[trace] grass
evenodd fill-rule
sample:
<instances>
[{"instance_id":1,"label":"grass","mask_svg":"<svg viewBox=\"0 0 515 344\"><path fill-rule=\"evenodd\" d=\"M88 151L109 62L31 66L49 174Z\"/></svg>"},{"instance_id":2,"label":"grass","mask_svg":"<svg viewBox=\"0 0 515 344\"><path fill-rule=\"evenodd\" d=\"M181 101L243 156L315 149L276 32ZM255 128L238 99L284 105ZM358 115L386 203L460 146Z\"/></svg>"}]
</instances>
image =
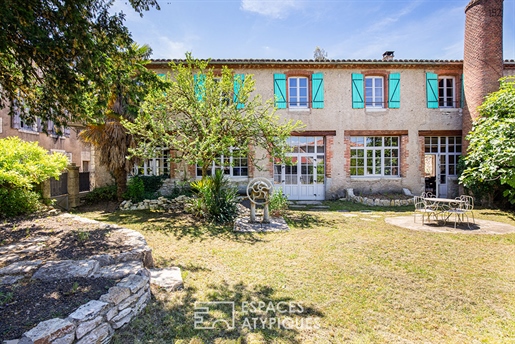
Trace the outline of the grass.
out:
<instances>
[{"instance_id":1,"label":"grass","mask_svg":"<svg viewBox=\"0 0 515 344\"><path fill-rule=\"evenodd\" d=\"M357 343L414 342L449 343L488 342L515 342L515 234L497 235L466 235L412 231L386 224L383 217L411 214L412 208L371 208L346 202L325 202L331 209L326 211L288 211L285 217L292 230L285 233L253 234L239 234L226 227L203 225L184 215L175 217L162 213L137 212L104 214L91 212L83 215L104 221L113 222L141 232L151 247L157 267L180 266L186 288L182 292L168 293L155 289L152 302L139 317L115 336L114 343L337 343L345 341ZM234 301L236 305L236 328L230 331L218 326L216 330L200 330L193 328L196 301ZM294 325L291 329L270 325L251 327L243 326L250 318L289 318ZM475 210L476 217L515 225L514 214L499 211ZM243 313L242 302L252 302L253 306L266 305L271 309ZM231 311L222 307L209 315L227 319ZM276 305L289 305L303 312L281 313ZM343 210L348 210L352 216L344 216Z\"/></svg>"}]
</instances>

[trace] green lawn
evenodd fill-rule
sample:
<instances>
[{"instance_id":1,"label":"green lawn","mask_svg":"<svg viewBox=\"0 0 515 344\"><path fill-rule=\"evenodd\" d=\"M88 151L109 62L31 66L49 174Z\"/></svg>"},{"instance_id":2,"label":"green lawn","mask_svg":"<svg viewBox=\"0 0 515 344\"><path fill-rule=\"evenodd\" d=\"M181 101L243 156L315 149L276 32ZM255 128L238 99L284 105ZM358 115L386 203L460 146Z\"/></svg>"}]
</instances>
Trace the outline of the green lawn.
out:
<instances>
[{"instance_id":1,"label":"green lawn","mask_svg":"<svg viewBox=\"0 0 515 344\"><path fill-rule=\"evenodd\" d=\"M116 334L114 343L339 343L345 341L361 343L405 342L458 343L487 342L515 342L515 234L501 235L466 235L412 231L386 224L383 217L411 214L411 208L374 208L372 212L360 212L366 207L345 202L327 202L331 211L291 211L285 216L292 230L285 233L253 234L235 234L228 228L203 225L186 216L172 216L168 214L141 212L107 214L89 213L82 215L104 221L113 222L141 232L151 247L157 267L180 266L185 284L184 291L168 293L154 289L155 298L146 310L124 330ZM195 301L234 301L236 306L235 329L198 330L194 328ZM476 217L515 224L514 214L488 210L475 211ZM242 302L261 302L272 308L261 312L243 312ZM211 316L225 319L230 312L222 306ZM256 317L262 317L266 323L248 324ZM274 324L272 318L287 322L285 327ZM283 305L293 305L293 312L285 311ZM343 214L339 209L352 210Z\"/></svg>"}]
</instances>

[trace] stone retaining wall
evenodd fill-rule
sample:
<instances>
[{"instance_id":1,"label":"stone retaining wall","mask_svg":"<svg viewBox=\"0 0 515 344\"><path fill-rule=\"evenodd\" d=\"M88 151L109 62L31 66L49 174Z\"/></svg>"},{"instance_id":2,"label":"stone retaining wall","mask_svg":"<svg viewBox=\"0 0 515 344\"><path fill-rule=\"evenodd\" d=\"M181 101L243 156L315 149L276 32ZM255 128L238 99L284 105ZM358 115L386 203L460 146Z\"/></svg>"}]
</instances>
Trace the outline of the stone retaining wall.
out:
<instances>
[{"instance_id":1,"label":"stone retaining wall","mask_svg":"<svg viewBox=\"0 0 515 344\"><path fill-rule=\"evenodd\" d=\"M404 206L414 205L414 198L404 199L382 199L376 198L369 196L370 197L364 196L358 196L354 195L353 189L347 189L347 200L357 203L360 203L369 206L385 206L389 207ZM409 190L405 189L404 194L407 196L412 196Z\"/></svg>"},{"instance_id":2,"label":"stone retaining wall","mask_svg":"<svg viewBox=\"0 0 515 344\"><path fill-rule=\"evenodd\" d=\"M38 260L39 269L33 274L32 278L45 279L55 274L65 278L64 273L84 277L102 277L121 280L97 300L90 301L78 308L66 318L54 318L40 323L35 327L24 333L21 339L5 341L6 344L71 344L108 343L116 330L128 323L144 309L150 299L150 273L148 269L154 266L150 248L141 234L125 228L115 228L125 233L128 240L124 243L133 249L115 255L107 254L92 256L89 260L79 261L55 261L43 263ZM71 215L63 215L73 217L85 222L92 221ZM8 266L2 269L14 269Z\"/></svg>"},{"instance_id":3,"label":"stone retaining wall","mask_svg":"<svg viewBox=\"0 0 515 344\"><path fill-rule=\"evenodd\" d=\"M172 199L168 199L164 197L160 197L154 200L149 200L147 199L141 202L135 203L129 200L127 201L123 201L120 205L120 209L124 211L131 210L183 210L186 202L190 199L189 197L182 195L176 198Z\"/></svg>"}]
</instances>

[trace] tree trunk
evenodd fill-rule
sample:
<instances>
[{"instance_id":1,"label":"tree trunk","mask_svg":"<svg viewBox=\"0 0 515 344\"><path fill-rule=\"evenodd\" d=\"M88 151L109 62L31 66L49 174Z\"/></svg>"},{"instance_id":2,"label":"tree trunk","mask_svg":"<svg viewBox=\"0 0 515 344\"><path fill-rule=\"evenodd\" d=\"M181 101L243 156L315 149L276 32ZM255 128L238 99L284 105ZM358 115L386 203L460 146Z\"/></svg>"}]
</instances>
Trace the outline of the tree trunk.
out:
<instances>
[{"instance_id":1,"label":"tree trunk","mask_svg":"<svg viewBox=\"0 0 515 344\"><path fill-rule=\"evenodd\" d=\"M115 182L117 186L117 199L119 202L123 201L123 196L127 190L127 173L125 169L126 168L118 168L114 171L113 175L114 173Z\"/></svg>"}]
</instances>

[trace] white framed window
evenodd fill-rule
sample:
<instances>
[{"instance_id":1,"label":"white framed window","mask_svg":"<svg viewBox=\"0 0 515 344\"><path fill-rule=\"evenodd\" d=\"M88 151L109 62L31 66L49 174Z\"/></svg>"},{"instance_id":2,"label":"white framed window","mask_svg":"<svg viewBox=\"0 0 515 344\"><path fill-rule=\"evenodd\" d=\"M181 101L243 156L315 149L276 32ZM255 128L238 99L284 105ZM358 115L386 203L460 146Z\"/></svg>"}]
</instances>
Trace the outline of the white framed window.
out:
<instances>
[{"instance_id":1,"label":"white framed window","mask_svg":"<svg viewBox=\"0 0 515 344\"><path fill-rule=\"evenodd\" d=\"M232 148L230 156L226 156L222 155L215 160L212 165L210 169L208 169L208 175L214 175L215 171L219 169L223 170L225 175L229 177L248 177L248 160L247 156L242 156L238 153L238 149ZM202 166L196 165L196 177L202 177Z\"/></svg>"},{"instance_id":2,"label":"white framed window","mask_svg":"<svg viewBox=\"0 0 515 344\"><path fill-rule=\"evenodd\" d=\"M162 175L170 176L170 150L166 148L164 149L160 149L156 157L151 159L146 159L140 164L134 167L134 175L153 175L157 176Z\"/></svg>"},{"instance_id":3,"label":"white framed window","mask_svg":"<svg viewBox=\"0 0 515 344\"><path fill-rule=\"evenodd\" d=\"M367 108L384 108L384 78L379 76L365 76L365 104Z\"/></svg>"},{"instance_id":4,"label":"white framed window","mask_svg":"<svg viewBox=\"0 0 515 344\"><path fill-rule=\"evenodd\" d=\"M455 78L447 76L442 76L438 78L439 88L439 107L448 108L454 108L456 103L455 96Z\"/></svg>"},{"instance_id":5,"label":"white framed window","mask_svg":"<svg viewBox=\"0 0 515 344\"><path fill-rule=\"evenodd\" d=\"M399 137L391 136L354 136L350 138L351 153L350 166L350 176L379 176L398 177L400 174L400 155L399 157L400 148Z\"/></svg>"},{"instance_id":6,"label":"white framed window","mask_svg":"<svg viewBox=\"0 0 515 344\"><path fill-rule=\"evenodd\" d=\"M290 108L308 108L309 103L308 88L309 83L307 77L288 77L288 103Z\"/></svg>"}]
</instances>

